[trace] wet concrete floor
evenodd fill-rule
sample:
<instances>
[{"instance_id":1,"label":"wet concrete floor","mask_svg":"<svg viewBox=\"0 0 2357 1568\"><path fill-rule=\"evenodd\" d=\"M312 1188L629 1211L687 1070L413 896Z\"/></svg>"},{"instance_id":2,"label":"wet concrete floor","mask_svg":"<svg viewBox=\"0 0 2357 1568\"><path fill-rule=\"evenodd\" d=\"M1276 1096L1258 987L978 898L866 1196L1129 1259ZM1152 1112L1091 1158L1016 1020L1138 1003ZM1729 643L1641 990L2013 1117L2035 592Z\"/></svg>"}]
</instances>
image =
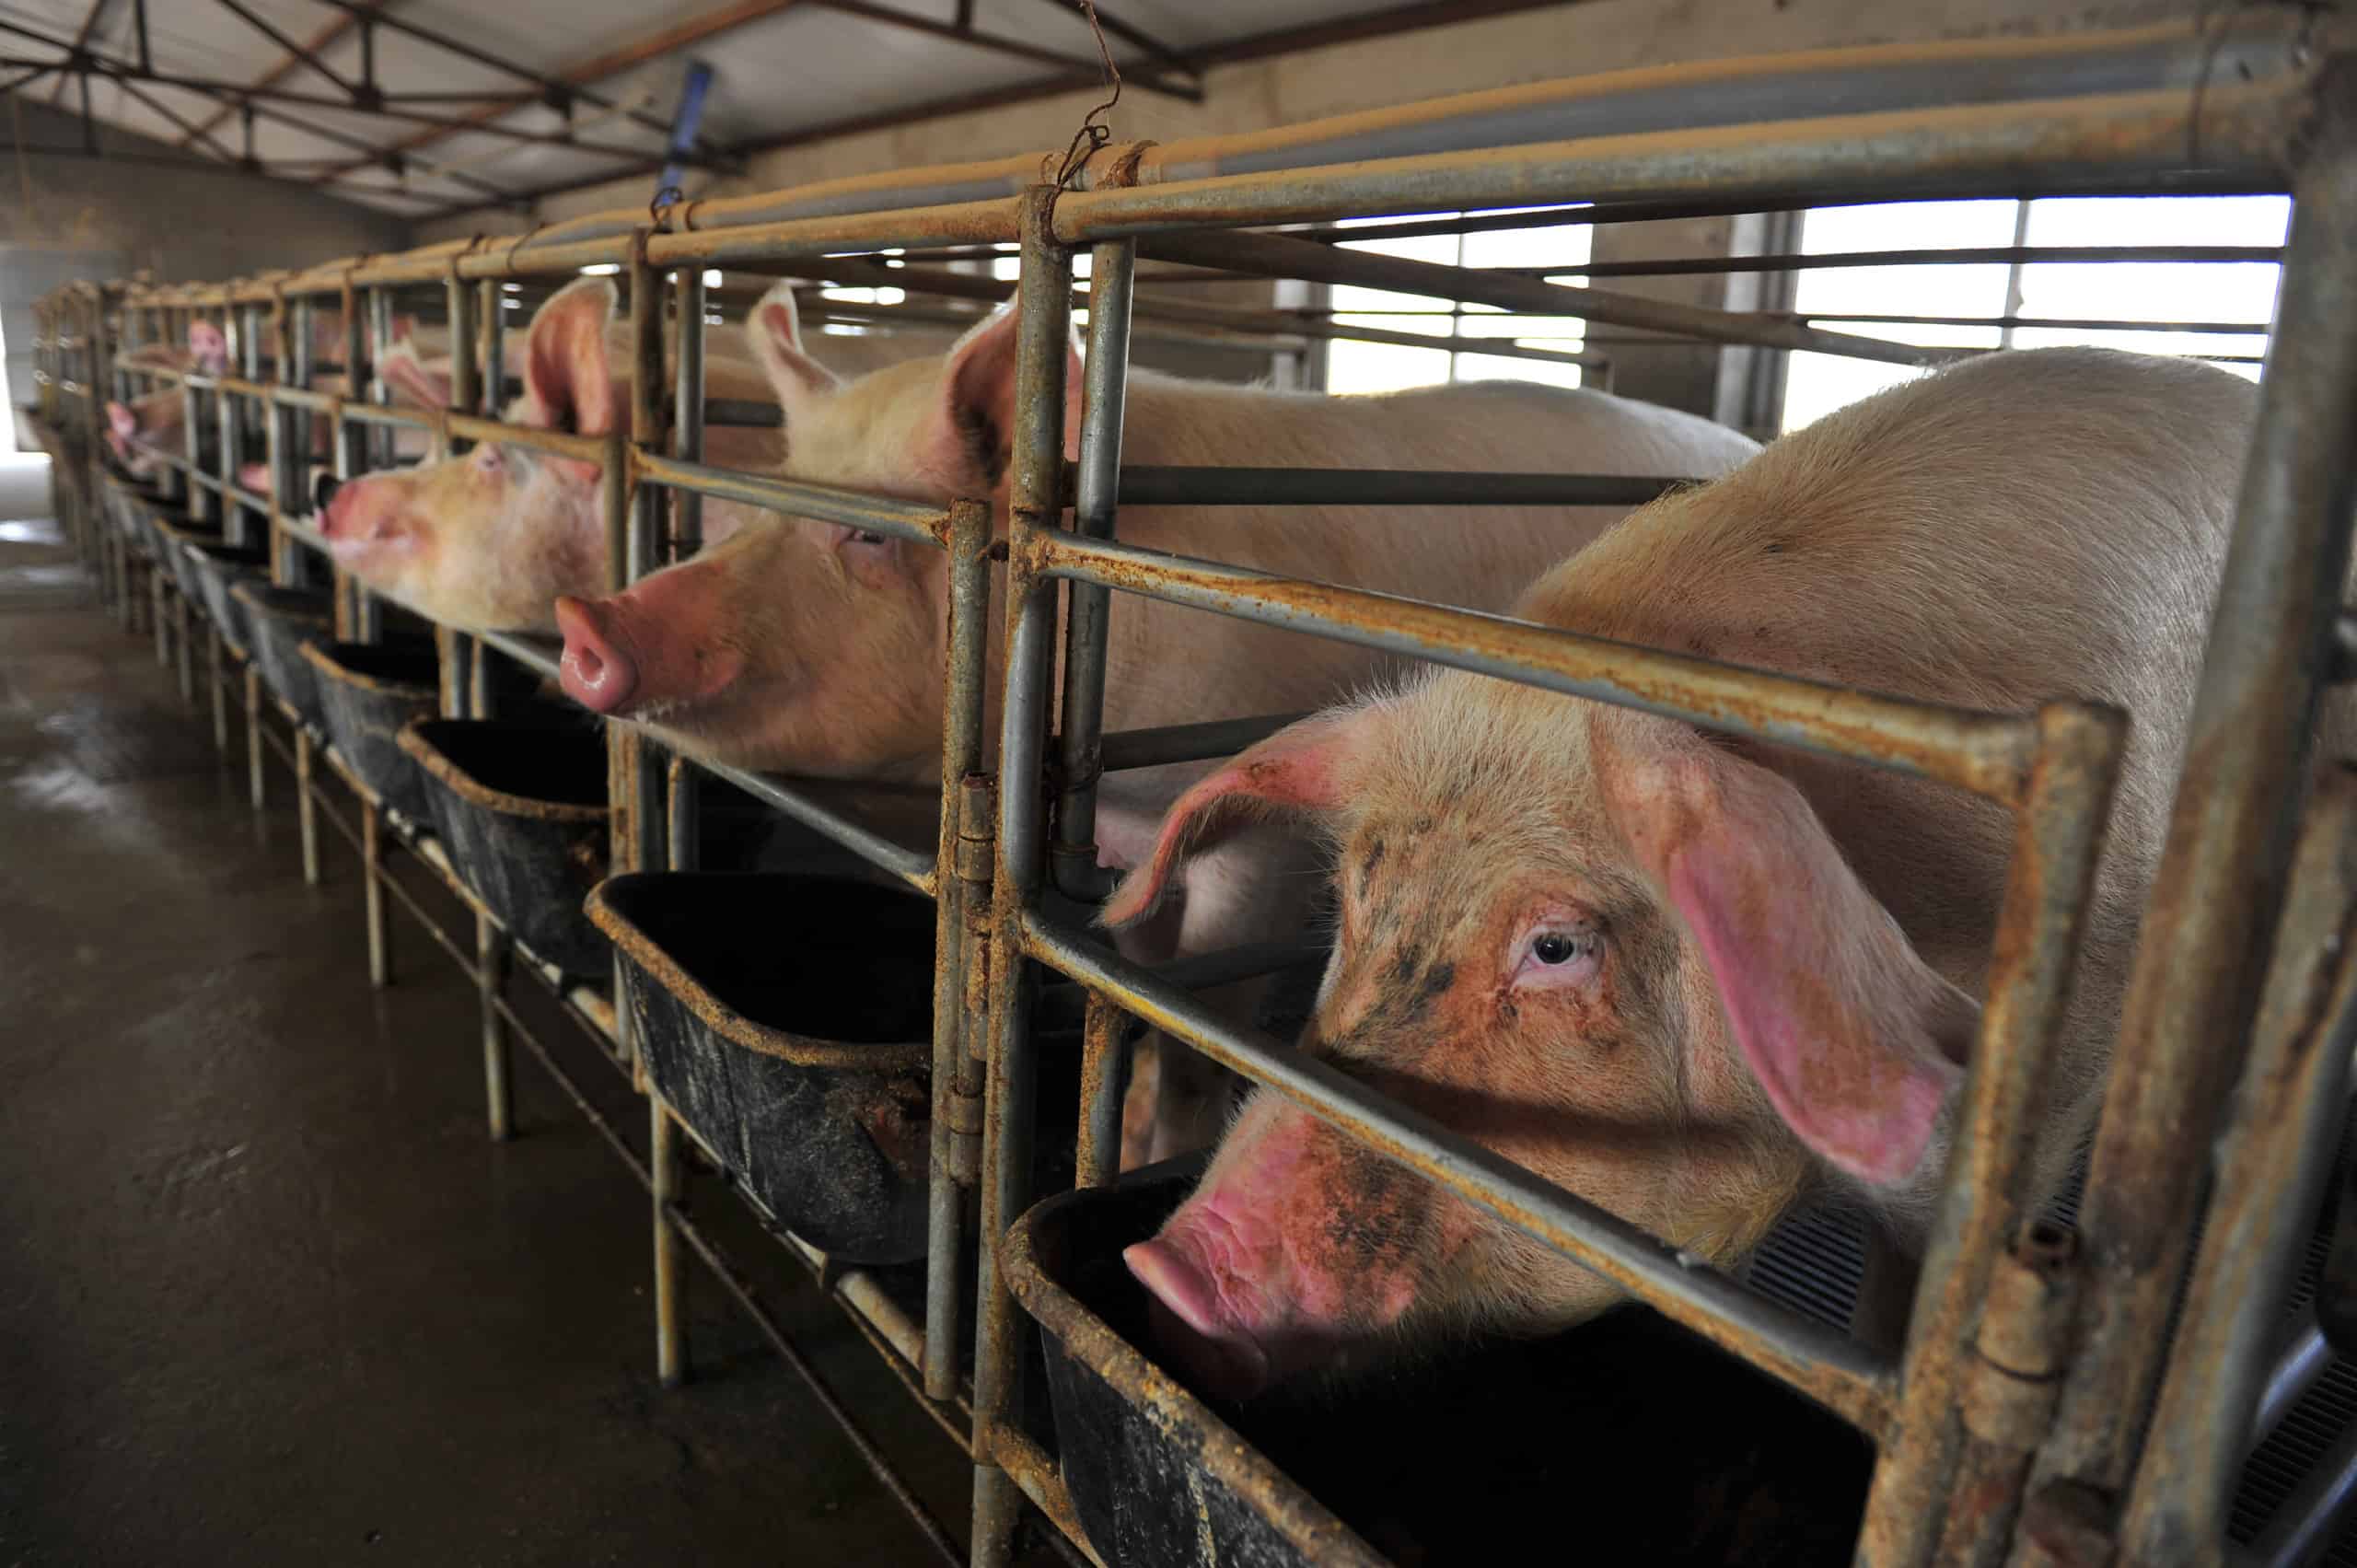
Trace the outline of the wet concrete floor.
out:
<instances>
[{"instance_id":1,"label":"wet concrete floor","mask_svg":"<svg viewBox=\"0 0 2357 1568\"><path fill-rule=\"evenodd\" d=\"M246 804L240 729L226 761L152 653L99 610L47 524L0 524L0 1564L905 1563L928 1560L920 1537L799 1384L701 1273L690 1277L691 1384L667 1393L653 1379L647 1201L528 1061L517 1063L518 1137L498 1147L484 1140L472 988L397 914L398 982L383 993L367 987L356 859L324 830L325 885L302 884L287 773L272 761L272 808L258 818ZM962 1542L970 1472L831 1306L807 1284L771 1295L805 1347ZM643 1138L643 1120L616 1079L617 1120ZM755 1272L790 1286L795 1275L769 1248Z\"/></svg>"}]
</instances>

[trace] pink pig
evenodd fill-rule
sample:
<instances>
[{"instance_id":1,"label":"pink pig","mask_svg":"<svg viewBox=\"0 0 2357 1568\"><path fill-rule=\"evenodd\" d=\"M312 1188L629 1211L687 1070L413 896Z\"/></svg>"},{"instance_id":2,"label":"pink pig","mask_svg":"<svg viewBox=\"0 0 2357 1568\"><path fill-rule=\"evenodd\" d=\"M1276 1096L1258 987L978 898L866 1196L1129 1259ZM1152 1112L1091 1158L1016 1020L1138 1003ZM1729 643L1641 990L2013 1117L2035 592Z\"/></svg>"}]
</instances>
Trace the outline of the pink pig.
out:
<instances>
[{"instance_id":1,"label":"pink pig","mask_svg":"<svg viewBox=\"0 0 2357 1568\"><path fill-rule=\"evenodd\" d=\"M1283 730L1186 792L1105 912L1118 925L1147 914L1188 856L1216 846L1240 819L1276 812L1313 818L1333 846L1341 934L1303 1049L1675 1246L1723 1265L1737 1263L1795 1202L1839 1188L1867 1203L1896 1256L1919 1256L1976 1029L2013 833L2005 808L1941 785L1461 672L1434 672ZM1658 501L1536 582L1515 613L1555 627L1944 703L2021 712L2063 693L2117 703L2134 722L2036 1174L2053 1187L2091 1123L2142 900L2159 853L2256 398L2250 384L2200 364L2086 349L1989 354L1862 402L1782 440L1726 480ZM1126 1261L1150 1293L1166 1349L1215 1392L1243 1398L1292 1373L1363 1363L1387 1343L1468 1329L1550 1332L1614 1302L1614 1285L1262 1089L1253 1092L1192 1196Z\"/></svg>"}]
</instances>

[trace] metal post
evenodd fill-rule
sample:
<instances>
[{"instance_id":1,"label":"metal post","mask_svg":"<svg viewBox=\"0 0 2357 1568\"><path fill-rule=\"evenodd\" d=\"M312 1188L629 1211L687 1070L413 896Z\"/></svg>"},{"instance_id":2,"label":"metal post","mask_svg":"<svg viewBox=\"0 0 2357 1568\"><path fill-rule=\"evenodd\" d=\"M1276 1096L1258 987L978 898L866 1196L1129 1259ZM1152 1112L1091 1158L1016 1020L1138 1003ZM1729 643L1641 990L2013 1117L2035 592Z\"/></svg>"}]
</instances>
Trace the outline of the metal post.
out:
<instances>
[{"instance_id":1,"label":"metal post","mask_svg":"<svg viewBox=\"0 0 2357 1568\"><path fill-rule=\"evenodd\" d=\"M314 750L309 730L299 723L294 726L298 826L304 882L308 886L317 887L321 880L314 793Z\"/></svg>"},{"instance_id":2,"label":"metal post","mask_svg":"<svg viewBox=\"0 0 2357 1568\"><path fill-rule=\"evenodd\" d=\"M217 493L197 482L195 476L203 471L200 424L202 414L202 396L197 389L183 382L182 386L184 457L188 465L188 509L191 516L201 521L218 519L221 516L221 499Z\"/></svg>"},{"instance_id":3,"label":"metal post","mask_svg":"<svg viewBox=\"0 0 2357 1568\"><path fill-rule=\"evenodd\" d=\"M650 1119L649 1170L654 1225L654 1270L658 1382L667 1388L679 1387L687 1376L682 1308L683 1283L678 1236L670 1221L670 1210L679 1200L682 1172L677 1125L663 1098L650 1088L647 1097Z\"/></svg>"},{"instance_id":4,"label":"metal post","mask_svg":"<svg viewBox=\"0 0 2357 1568\"><path fill-rule=\"evenodd\" d=\"M174 633L177 645L177 668L180 692L184 703L193 704L195 698L192 626L192 607L185 594L175 593L172 598Z\"/></svg>"},{"instance_id":5,"label":"metal post","mask_svg":"<svg viewBox=\"0 0 2357 1568\"><path fill-rule=\"evenodd\" d=\"M482 393L478 377L476 287L458 278L454 265L445 287L452 362L450 407L462 412L472 412L481 404ZM464 449L459 438L453 437L449 455L457 456Z\"/></svg>"},{"instance_id":6,"label":"metal post","mask_svg":"<svg viewBox=\"0 0 2357 1568\"><path fill-rule=\"evenodd\" d=\"M480 411L486 418L501 418L505 405L505 302L502 285L497 278L484 278L477 285L479 292L477 314L482 339Z\"/></svg>"},{"instance_id":7,"label":"metal post","mask_svg":"<svg viewBox=\"0 0 2357 1568\"><path fill-rule=\"evenodd\" d=\"M1103 892L1095 840L1097 789L1101 768L1101 739L1110 590L1097 584L1070 584L1058 764L1062 783L1051 855L1055 881L1066 891L1091 900ZM1086 537L1114 537L1136 250L1133 240L1098 244L1092 251L1089 342L1074 491L1074 531Z\"/></svg>"},{"instance_id":8,"label":"metal post","mask_svg":"<svg viewBox=\"0 0 2357 1568\"><path fill-rule=\"evenodd\" d=\"M236 480L242 440L242 400L226 389L217 388L214 395L217 440L215 478L220 482L219 501L224 542L240 546L249 545L246 508L235 499L231 487Z\"/></svg>"},{"instance_id":9,"label":"metal post","mask_svg":"<svg viewBox=\"0 0 2357 1568\"><path fill-rule=\"evenodd\" d=\"M1028 1022L1033 988L1024 983L1020 923L1044 880L1039 801L1055 609L1055 585L1030 571L1020 546L1023 529L1054 527L1060 516L1072 269L1070 252L1052 241L1053 190L1036 186L1024 192L1011 508L1014 531L1007 573L1008 634L1002 725L998 846L988 965L990 1025L981 1199L975 1395L975 1493L971 1561L975 1568L1002 1568L1010 1560L1021 1494L994 1459L992 1445L1000 1425L1015 1426L1022 1376L1019 1311L998 1272L998 1249L1005 1229L1024 1209L1028 1193L1035 1115L1034 1044Z\"/></svg>"},{"instance_id":10,"label":"metal post","mask_svg":"<svg viewBox=\"0 0 2357 1568\"><path fill-rule=\"evenodd\" d=\"M484 911L476 911L476 972L481 1004L482 1035L485 1076L487 1128L492 1142L504 1142L510 1136L512 1126L512 1076L505 1022L500 1010L511 965L512 943Z\"/></svg>"},{"instance_id":11,"label":"metal post","mask_svg":"<svg viewBox=\"0 0 2357 1568\"><path fill-rule=\"evenodd\" d=\"M362 807L365 908L371 986L380 989L389 986L392 978L392 958L386 897L382 882L384 877L381 809L375 802L363 799Z\"/></svg>"},{"instance_id":12,"label":"metal post","mask_svg":"<svg viewBox=\"0 0 2357 1568\"><path fill-rule=\"evenodd\" d=\"M931 1131L924 1385L928 1398L949 1400L957 1394L964 1194L975 1173L958 1153L960 1141L979 1132L980 1083L969 1062L981 1054L979 1041L968 1042L965 1028L970 966L968 899L986 897L987 870L962 864L961 845L968 781L981 773L985 705L992 511L986 501L954 501L947 528L949 616L935 889L936 912L933 1076L934 1112Z\"/></svg>"},{"instance_id":13,"label":"metal post","mask_svg":"<svg viewBox=\"0 0 2357 1568\"><path fill-rule=\"evenodd\" d=\"M274 515L298 514L310 509L310 497L306 494L315 427L308 409L282 409L273 431L280 445L275 466ZM314 377L315 305L308 296L291 300L282 336L281 383L308 389ZM298 541L277 534L273 563L276 581L300 587L308 578L307 552Z\"/></svg>"},{"instance_id":14,"label":"metal post","mask_svg":"<svg viewBox=\"0 0 2357 1568\"><path fill-rule=\"evenodd\" d=\"M264 809L266 798L262 716L265 701L260 668L250 659L244 672L244 695L247 734L247 754L250 807L257 814Z\"/></svg>"},{"instance_id":15,"label":"metal post","mask_svg":"<svg viewBox=\"0 0 2357 1568\"><path fill-rule=\"evenodd\" d=\"M1084 1019L1081 1091L1082 1118L1076 1160L1076 1185L1085 1188L1105 1186L1119 1173L1123 1105L1130 1074L1131 1057L1127 1045L1129 1016L1117 1005L1092 991L1086 1000ZM1164 1049L1177 1049L1176 1041L1164 1040Z\"/></svg>"},{"instance_id":16,"label":"metal post","mask_svg":"<svg viewBox=\"0 0 2357 1568\"><path fill-rule=\"evenodd\" d=\"M390 289L377 285L366 291L369 352L367 358L367 401L383 406L392 402L391 389L378 372L378 363L393 343L393 303ZM391 426L381 426L366 436L371 456L368 467L380 469L393 466L395 432Z\"/></svg>"},{"instance_id":17,"label":"metal post","mask_svg":"<svg viewBox=\"0 0 2357 1568\"><path fill-rule=\"evenodd\" d=\"M222 636L219 628L208 620L206 626L207 665L212 726L216 750L226 754L228 742L228 729Z\"/></svg>"},{"instance_id":18,"label":"metal post","mask_svg":"<svg viewBox=\"0 0 2357 1568\"><path fill-rule=\"evenodd\" d=\"M2086 1307L2054 1435L2038 1471L2112 1491L2126 1481L2142 1439L2139 1424L2165 1353L2165 1331L2210 1163L2188 1153L2210 1149L2216 1116L2238 1069L2281 900L2308 766L2313 720L2349 555L2351 510L2357 500L2357 129L2346 75L2317 87L2328 122L2294 184L2295 206L2265 381L2163 860L2147 907L2091 1163L2080 1227L2086 1243Z\"/></svg>"},{"instance_id":19,"label":"metal post","mask_svg":"<svg viewBox=\"0 0 2357 1568\"><path fill-rule=\"evenodd\" d=\"M154 633L156 659L159 668L169 668L171 664L170 643L170 621L168 599L168 569L161 562L151 562L148 571L149 613Z\"/></svg>"}]
</instances>

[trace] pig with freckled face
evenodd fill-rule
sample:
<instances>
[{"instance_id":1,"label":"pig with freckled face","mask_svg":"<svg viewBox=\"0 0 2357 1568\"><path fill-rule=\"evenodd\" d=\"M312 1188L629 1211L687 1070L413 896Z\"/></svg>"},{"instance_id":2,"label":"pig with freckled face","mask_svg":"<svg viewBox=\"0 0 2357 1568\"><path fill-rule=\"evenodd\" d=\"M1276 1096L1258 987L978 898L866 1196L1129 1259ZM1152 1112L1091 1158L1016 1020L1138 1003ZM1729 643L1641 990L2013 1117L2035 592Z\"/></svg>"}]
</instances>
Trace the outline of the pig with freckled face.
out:
<instances>
[{"instance_id":1,"label":"pig with freckled face","mask_svg":"<svg viewBox=\"0 0 2357 1568\"><path fill-rule=\"evenodd\" d=\"M948 580L943 551L848 528L772 518L610 598L559 600L565 691L596 712L650 726L667 744L712 761L812 775L933 784L939 775ZM1124 459L1144 464L1460 469L1708 477L1723 473L1759 449L1743 436L1691 415L1595 391L1497 380L1347 398L1190 380L1137 369L1128 378ZM947 351L846 380L807 353L782 288L756 307L747 331L784 412L784 477L940 504L963 496L1006 504L1014 426L1017 317L1009 309L984 319ZM1295 575L1486 609L1502 608L1531 576L1624 515L1624 506L1125 506L1118 528L1128 543ZM1362 685L1386 667L1373 652L1125 597L1109 621L1105 726L1112 731L1314 708ZM1120 934L1125 953L1144 963L1297 935L1309 921L1314 849L1290 828L1271 828L1198 858L1157 916ZM1142 1052L1125 1113L1122 1162L1131 1167L1207 1143L1220 1125L1222 1083L1198 1058L1155 1045ZM1151 843L1153 824L1204 764L1109 774L1101 784L1096 839L1106 865L1131 866ZM1076 450L1084 381L1076 347L1066 366L1065 454ZM1259 1005L1256 985L1223 998L1239 1008Z\"/></svg>"},{"instance_id":2,"label":"pig with freckled face","mask_svg":"<svg viewBox=\"0 0 2357 1568\"><path fill-rule=\"evenodd\" d=\"M2014 833L2003 806L1914 777L1709 734L1685 724L1462 672L1437 672L1281 731L1182 796L1105 913L1117 925L1146 915L1183 862L1258 814L1311 818L1331 842L1340 935L1304 1050L1680 1249L1732 1267L1805 1197L1861 1201L1899 1258L1920 1254L1978 1021ZM1515 613L1551 626L1934 702L2014 712L2068 694L2117 704L2132 724L2034 1175L2050 1191L2090 1129L2142 904L2160 852L2256 398L2250 384L2200 363L2077 349L1991 354L1868 400L1782 440L1726 480L1658 501L1538 580ZM1616 1286L1261 1089L1244 1105L1191 1197L1125 1260L1149 1294L1164 1349L1213 1392L1244 1398L1289 1375L1359 1365L1399 1343L1468 1327L1544 1333L1577 1322L1617 1300ZM2352 738L2340 706L2322 721L2328 751Z\"/></svg>"}]
</instances>

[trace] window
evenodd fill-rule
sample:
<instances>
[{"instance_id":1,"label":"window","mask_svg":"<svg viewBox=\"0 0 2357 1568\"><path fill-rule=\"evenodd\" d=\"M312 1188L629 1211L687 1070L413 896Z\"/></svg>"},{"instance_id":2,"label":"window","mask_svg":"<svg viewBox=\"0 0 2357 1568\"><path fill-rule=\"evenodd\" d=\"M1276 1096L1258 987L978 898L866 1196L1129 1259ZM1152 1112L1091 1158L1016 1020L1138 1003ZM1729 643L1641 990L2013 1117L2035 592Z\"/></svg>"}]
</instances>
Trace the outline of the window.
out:
<instances>
[{"instance_id":1,"label":"window","mask_svg":"<svg viewBox=\"0 0 2357 1568\"><path fill-rule=\"evenodd\" d=\"M2119 261L1971 262L1826 267L1797 274L1793 309L1829 329L1917 344L2024 348L2087 344L2210 358L2232 372L2257 378L2281 270L2274 261L2155 260ZM1800 250L1811 255L1930 249L2082 246L2282 246L2290 216L2288 197L2061 198L1901 203L1812 210L1804 220ZM1910 367L1797 352L1789 356L1782 427L1789 430L1915 374Z\"/></svg>"},{"instance_id":2,"label":"window","mask_svg":"<svg viewBox=\"0 0 2357 1568\"><path fill-rule=\"evenodd\" d=\"M1482 352L1482 343L1507 340L1530 347L1575 354L1585 345L1585 322L1576 318L1509 315L1492 308L1439 297L1336 285L1330 293L1336 325L1375 328L1435 339L1433 348L1337 339L1328 344L1326 385L1330 393L1367 393L1462 380L1507 377L1575 387L1581 384L1580 366ZM1457 266L1511 268L1532 273L1577 267L1590 260L1591 228L1581 224L1510 227L1458 234L1347 241L1342 248Z\"/></svg>"}]
</instances>

